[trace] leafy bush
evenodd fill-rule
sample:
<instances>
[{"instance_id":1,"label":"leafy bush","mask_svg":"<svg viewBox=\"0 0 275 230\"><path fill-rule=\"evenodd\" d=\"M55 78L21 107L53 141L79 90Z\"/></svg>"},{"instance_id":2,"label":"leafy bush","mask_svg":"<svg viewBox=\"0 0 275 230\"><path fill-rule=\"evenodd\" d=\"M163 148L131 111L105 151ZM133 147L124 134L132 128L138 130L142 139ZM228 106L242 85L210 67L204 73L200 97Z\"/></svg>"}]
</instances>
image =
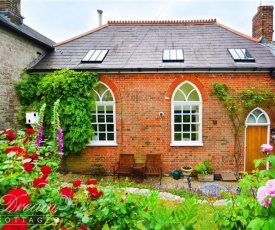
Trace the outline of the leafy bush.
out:
<instances>
[{"instance_id":1,"label":"leafy bush","mask_svg":"<svg viewBox=\"0 0 275 230\"><path fill-rule=\"evenodd\" d=\"M36 111L45 103L52 106L56 100L60 99L60 104L59 108L62 128L64 133L64 152L66 155L72 153L81 153L83 148L89 143L94 132L91 123L92 118L91 115L92 108L96 105L91 92L98 82L98 75L95 73L73 71L73 70L64 69L45 74L25 74L25 78L16 85L16 89L19 96L21 105L20 112L18 117L24 125L25 111ZM44 134L46 138L50 138L51 116L50 112L45 114L44 129ZM48 105L46 110L52 109Z\"/></svg>"},{"instance_id":2,"label":"leafy bush","mask_svg":"<svg viewBox=\"0 0 275 230\"><path fill-rule=\"evenodd\" d=\"M207 159L202 162L196 165L194 169L195 169L195 171L199 174L213 174L214 170L214 166L212 165L211 164L209 159Z\"/></svg>"}]
</instances>

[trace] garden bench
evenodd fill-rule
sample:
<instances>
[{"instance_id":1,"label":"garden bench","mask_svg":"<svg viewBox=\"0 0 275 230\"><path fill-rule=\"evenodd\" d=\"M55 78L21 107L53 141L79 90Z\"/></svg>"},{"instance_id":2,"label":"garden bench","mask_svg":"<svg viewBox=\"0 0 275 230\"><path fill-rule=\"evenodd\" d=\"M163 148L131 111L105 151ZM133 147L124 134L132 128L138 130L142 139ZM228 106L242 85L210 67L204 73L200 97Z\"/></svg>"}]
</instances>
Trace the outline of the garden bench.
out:
<instances>
[{"instance_id":1,"label":"garden bench","mask_svg":"<svg viewBox=\"0 0 275 230\"><path fill-rule=\"evenodd\" d=\"M120 154L119 156L119 160L114 166L113 172L114 176L114 180L115 180L115 176L119 177L121 175L128 176L126 175L131 176L131 181L133 177L134 155L135 154Z\"/></svg>"},{"instance_id":2,"label":"garden bench","mask_svg":"<svg viewBox=\"0 0 275 230\"><path fill-rule=\"evenodd\" d=\"M159 177L159 181L161 185L162 173L162 167L161 154L146 154L146 158L144 172L144 179L147 175L151 176L154 175L158 175Z\"/></svg>"}]
</instances>

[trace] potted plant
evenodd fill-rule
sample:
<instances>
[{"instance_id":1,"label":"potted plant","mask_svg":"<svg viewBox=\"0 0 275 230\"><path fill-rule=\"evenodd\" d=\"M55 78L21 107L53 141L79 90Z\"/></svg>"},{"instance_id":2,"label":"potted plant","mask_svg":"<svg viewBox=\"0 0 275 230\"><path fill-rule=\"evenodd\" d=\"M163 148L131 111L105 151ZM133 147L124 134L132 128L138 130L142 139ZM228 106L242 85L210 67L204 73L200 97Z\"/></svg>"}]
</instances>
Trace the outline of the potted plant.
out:
<instances>
[{"instance_id":1,"label":"potted plant","mask_svg":"<svg viewBox=\"0 0 275 230\"><path fill-rule=\"evenodd\" d=\"M193 170L192 166L188 165L185 165L181 167L181 170L184 176L190 176Z\"/></svg>"},{"instance_id":2,"label":"potted plant","mask_svg":"<svg viewBox=\"0 0 275 230\"><path fill-rule=\"evenodd\" d=\"M209 159L207 159L202 162L196 165L194 169L197 173L199 182L200 181L214 181L214 167L211 163Z\"/></svg>"}]
</instances>

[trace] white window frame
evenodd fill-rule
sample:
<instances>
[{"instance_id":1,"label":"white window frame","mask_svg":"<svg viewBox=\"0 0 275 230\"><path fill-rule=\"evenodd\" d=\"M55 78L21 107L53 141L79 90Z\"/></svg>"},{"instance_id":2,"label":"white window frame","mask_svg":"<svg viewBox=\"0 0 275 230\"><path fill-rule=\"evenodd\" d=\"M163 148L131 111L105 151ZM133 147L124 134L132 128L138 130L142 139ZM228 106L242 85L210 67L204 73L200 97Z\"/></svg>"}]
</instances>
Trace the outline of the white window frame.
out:
<instances>
[{"instance_id":1,"label":"white window frame","mask_svg":"<svg viewBox=\"0 0 275 230\"><path fill-rule=\"evenodd\" d=\"M101 95L100 96L98 92L94 90L94 91L98 96L100 99L100 101L96 101L96 112L98 106L113 106L113 123L109 123L114 125L114 140L110 141L96 140L91 140L89 144L86 146L117 146L116 137L116 116L115 99L114 95L112 91L107 85L102 82L99 83L102 84L108 89ZM113 101L103 101L102 99L104 95L107 91L111 91L110 92L113 98ZM107 122L104 124L108 124ZM106 113L105 114L106 116Z\"/></svg>"},{"instance_id":2,"label":"white window frame","mask_svg":"<svg viewBox=\"0 0 275 230\"><path fill-rule=\"evenodd\" d=\"M188 81L185 81L177 87L174 91L172 96L171 105L171 142L170 146L203 146L202 139L202 98L200 92L196 86L192 83ZM179 105L188 106L192 105L194 106L198 106L199 108L199 115L198 113L199 119L198 123L199 125L198 136L198 140L194 141L190 140L189 141L185 140L177 141L174 140L174 123L175 125L174 118L174 107ZM199 101L174 101L174 97L176 93L182 85L186 84L186 83L191 85L198 94L199 96ZM187 97L190 95L186 95Z\"/></svg>"}]
</instances>

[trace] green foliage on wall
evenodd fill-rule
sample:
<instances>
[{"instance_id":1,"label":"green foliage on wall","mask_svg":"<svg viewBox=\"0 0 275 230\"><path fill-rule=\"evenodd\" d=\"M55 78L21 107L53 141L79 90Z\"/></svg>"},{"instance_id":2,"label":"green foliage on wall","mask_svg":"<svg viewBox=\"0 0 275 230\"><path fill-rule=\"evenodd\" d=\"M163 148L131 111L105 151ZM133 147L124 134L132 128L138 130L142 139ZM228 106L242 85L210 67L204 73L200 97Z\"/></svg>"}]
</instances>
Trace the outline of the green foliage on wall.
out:
<instances>
[{"instance_id":1,"label":"green foliage on wall","mask_svg":"<svg viewBox=\"0 0 275 230\"><path fill-rule=\"evenodd\" d=\"M24 124L25 122L25 111L38 111L42 104L53 105L56 100L60 98L60 104L59 108L60 120L64 135L64 153L67 155L71 153L81 153L82 150L91 139L94 131L91 122L91 109L95 106L95 102L92 96L91 92L98 82L98 74L87 72L77 72L72 70L65 69L46 74L29 74L25 73L24 79L17 84L16 88L21 105L20 111L17 118ZM45 115L45 138L50 138L50 130L51 116L50 113ZM49 107L46 111L52 111Z\"/></svg>"},{"instance_id":2,"label":"green foliage on wall","mask_svg":"<svg viewBox=\"0 0 275 230\"><path fill-rule=\"evenodd\" d=\"M271 108L274 104L275 98L275 94L271 92L271 90L264 88L259 85L258 88L246 89L242 91L238 91L231 89L225 84L220 83L216 82L211 85L213 85L213 93L218 99L222 101L227 111L233 126L234 140L234 154L236 165L236 170L239 171L239 164L241 159L242 153L241 139L243 130L245 129L245 120L249 112L256 107L260 107L264 108L268 107Z\"/></svg>"}]
</instances>

